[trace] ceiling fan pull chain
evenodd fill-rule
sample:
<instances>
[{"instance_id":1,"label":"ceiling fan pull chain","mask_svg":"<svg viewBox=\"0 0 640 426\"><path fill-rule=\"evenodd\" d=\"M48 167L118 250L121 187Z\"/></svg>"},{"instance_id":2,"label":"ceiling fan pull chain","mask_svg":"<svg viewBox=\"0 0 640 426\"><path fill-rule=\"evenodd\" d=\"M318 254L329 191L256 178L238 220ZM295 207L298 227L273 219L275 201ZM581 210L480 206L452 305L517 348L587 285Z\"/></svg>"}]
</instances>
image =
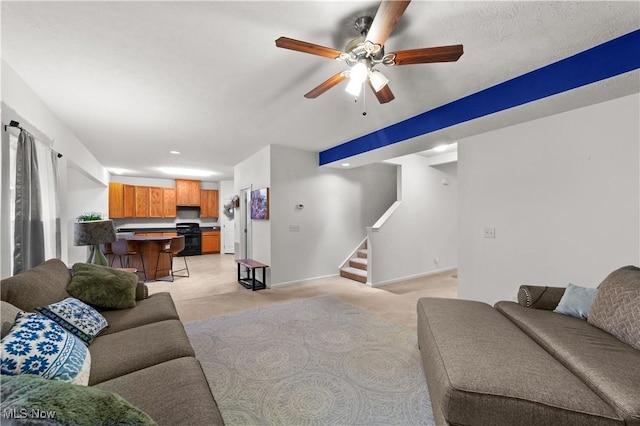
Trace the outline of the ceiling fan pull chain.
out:
<instances>
[{"instance_id":1,"label":"ceiling fan pull chain","mask_svg":"<svg viewBox=\"0 0 640 426\"><path fill-rule=\"evenodd\" d=\"M363 85L363 110L362 115L365 116L366 116L367 112L366 114L366 87L364 87L364 82L362 83Z\"/></svg>"}]
</instances>

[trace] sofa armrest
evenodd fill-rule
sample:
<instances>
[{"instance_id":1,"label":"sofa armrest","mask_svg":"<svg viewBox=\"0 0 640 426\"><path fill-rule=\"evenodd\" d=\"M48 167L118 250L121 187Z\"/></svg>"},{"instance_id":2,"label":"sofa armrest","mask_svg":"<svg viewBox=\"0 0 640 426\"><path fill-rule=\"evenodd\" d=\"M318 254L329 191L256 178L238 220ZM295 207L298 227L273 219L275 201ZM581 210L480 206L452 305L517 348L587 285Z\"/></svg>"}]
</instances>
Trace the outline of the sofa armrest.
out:
<instances>
[{"instance_id":1,"label":"sofa armrest","mask_svg":"<svg viewBox=\"0 0 640 426\"><path fill-rule=\"evenodd\" d=\"M564 287L532 286L534 285L522 285L519 289L517 298L519 304L525 307L552 311L556 308L564 293L565 289Z\"/></svg>"},{"instance_id":2,"label":"sofa armrest","mask_svg":"<svg viewBox=\"0 0 640 426\"><path fill-rule=\"evenodd\" d=\"M136 289L135 300L137 301L146 299L149 297L149 293L148 288L144 282L138 282Z\"/></svg>"}]
</instances>

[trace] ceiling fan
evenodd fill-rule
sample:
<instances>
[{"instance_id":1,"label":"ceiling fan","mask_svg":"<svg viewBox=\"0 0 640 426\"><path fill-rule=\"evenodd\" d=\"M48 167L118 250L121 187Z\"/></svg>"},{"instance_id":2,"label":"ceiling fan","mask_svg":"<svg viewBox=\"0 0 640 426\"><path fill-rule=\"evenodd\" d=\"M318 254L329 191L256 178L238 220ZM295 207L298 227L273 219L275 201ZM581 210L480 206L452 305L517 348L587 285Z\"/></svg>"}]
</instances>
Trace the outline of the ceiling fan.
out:
<instances>
[{"instance_id":1,"label":"ceiling fan","mask_svg":"<svg viewBox=\"0 0 640 426\"><path fill-rule=\"evenodd\" d=\"M365 83L369 86L381 104L389 102L395 98L388 84L388 79L375 66L381 63L387 66L392 66L442 62L456 62L463 53L463 48L462 44L397 51L385 54L385 43L410 2L411 1L382 0L374 18L363 16L356 19L355 27L361 35L350 41L343 51L285 37L278 38L275 42L277 47L303 52L346 62L350 68L334 75L304 95L307 98L315 98L345 80L350 79L346 88L347 92L357 97Z\"/></svg>"}]
</instances>

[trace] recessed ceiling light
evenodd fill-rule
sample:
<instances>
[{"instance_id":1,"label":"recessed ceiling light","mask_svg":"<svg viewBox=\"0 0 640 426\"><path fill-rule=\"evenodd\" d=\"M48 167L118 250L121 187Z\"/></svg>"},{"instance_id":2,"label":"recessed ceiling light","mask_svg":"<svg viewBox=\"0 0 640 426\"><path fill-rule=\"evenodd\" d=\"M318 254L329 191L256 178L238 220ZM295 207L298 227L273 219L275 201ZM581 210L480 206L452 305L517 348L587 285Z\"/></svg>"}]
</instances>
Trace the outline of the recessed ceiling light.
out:
<instances>
[{"instance_id":1,"label":"recessed ceiling light","mask_svg":"<svg viewBox=\"0 0 640 426\"><path fill-rule=\"evenodd\" d=\"M187 176L200 177L207 177L213 175L217 173L211 171L205 170L191 169L183 168L165 167L161 167L157 169L166 174L175 175Z\"/></svg>"},{"instance_id":2,"label":"recessed ceiling light","mask_svg":"<svg viewBox=\"0 0 640 426\"><path fill-rule=\"evenodd\" d=\"M108 168L107 170L112 174L119 175L123 174L125 171L124 169L116 168Z\"/></svg>"},{"instance_id":3,"label":"recessed ceiling light","mask_svg":"<svg viewBox=\"0 0 640 426\"><path fill-rule=\"evenodd\" d=\"M445 145L440 145L433 148L433 150L437 152L441 152L445 151L448 147L448 145L444 144Z\"/></svg>"},{"instance_id":4,"label":"recessed ceiling light","mask_svg":"<svg viewBox=\"0 0 640 426\"><path fill-rule=\"evenodd\" d=\"M344 167L349 167L350 165L350 163L342 163L341 165Z\"/></svg>"},{"instance_id":5,"label":"recessed ceiling light","mask_svg":"<svg viewBox=\"0 0 640 426\"><path fill-rule=\"evenodd\" d=\"M177 155L182 154L179 151L172 150L168 152L171 154Z\"/></svg>"}]
</instances>

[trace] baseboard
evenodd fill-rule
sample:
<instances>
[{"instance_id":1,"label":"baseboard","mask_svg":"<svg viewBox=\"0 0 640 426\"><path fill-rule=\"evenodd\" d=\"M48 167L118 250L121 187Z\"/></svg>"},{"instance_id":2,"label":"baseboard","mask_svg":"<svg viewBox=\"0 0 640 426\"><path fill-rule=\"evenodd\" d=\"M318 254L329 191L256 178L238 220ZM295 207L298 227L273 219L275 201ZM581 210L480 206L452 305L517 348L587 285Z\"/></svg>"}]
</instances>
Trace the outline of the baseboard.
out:
<instances>
[{"instance_id":1,"label":"baseboard","mask_svg":"<svg viewBox=\"0 0 640 426\"><path fill-rule=\"evenodd\" d=\"M434 275L450 271L457 270L457 265L452 267L444 268L436 270L414 275L397 278L377 283L373 284L369 282L366 283L367 286L372 287L380 287L386 285L392 284L403 281Z\"/></svg>"},{"instance_id":2,"label":"baseboard","mask_svg":"<svg viewBox=\"0 0 640 426\"><path fill-rule=\"evenodd\" d=\"M301 284L306 284L325 279L337 277L340 275L338 274L332 274L330 275L322 276L304 279L302 280L293 281L278 283L273 284L269 285L269 288L283 287L296 285Z\"/></svg>"}]
</instances>

